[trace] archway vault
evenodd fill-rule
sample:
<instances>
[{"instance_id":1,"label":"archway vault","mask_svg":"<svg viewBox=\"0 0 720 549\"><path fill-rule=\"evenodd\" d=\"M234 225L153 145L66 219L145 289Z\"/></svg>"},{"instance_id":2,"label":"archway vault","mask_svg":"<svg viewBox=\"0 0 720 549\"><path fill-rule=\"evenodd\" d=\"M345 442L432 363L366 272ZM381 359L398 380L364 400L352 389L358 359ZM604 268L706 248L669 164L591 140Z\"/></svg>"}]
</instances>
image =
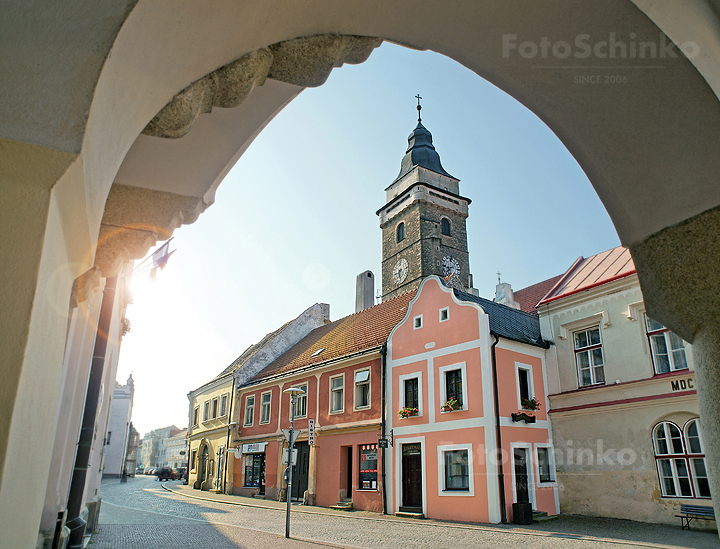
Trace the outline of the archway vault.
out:
<instances>
[{"instance_id":1,"label":"archway vault","mask_svg":"<svg viewBox=\"0 0 720 549\"><path fill-rule=\"evenodd\" d=\"M540 117L558 136L585 171L608 212L624 245L631 247L650 314L690 341L699 335L700 365L719 356L720 319L720 184L720 110L718 101L720 45L716 4L708 0L610 0L585 5L574 0L507 2L503 0L438 2L338 0L275 1L217 0L210 5L186 0L111 0L81 6L40 0L29 6L3 4L0 31L12 50L3 56L3 100L0 104L0 175L5 193L0 208L0 225L6 238L0 243L0 278L9 282L0 293L5 312L0 318L0 363L5 365L0 411L9 421L0 424L0 500L25 502L34 509L41 509L45 478L31 491L25 481L48 469L67 324L45 297L51 282L58 302L69 302L73 280L95 264L105 275L183 222L191 222L213 201L215 188L267 122L305 87L318 81L311 62L321 60L325 70L343 61L357 62L381 40L443 53L510 94ZM613 40L656 42L656 55L615 57L565 55L563 45L531 56L533 43L542 52L543 38L575 47L581 35L602 54ZM114 250L96 250L98 239L114 229L139 225L154 228L117 243ZM37 451L10 471L6 455L26 455L26 440L37 441ZM679 44L691 41L698 47L691 59L668 47L668 37ZM621 82L584 84L583 76L621 76ZM37 513L17 510L3 518L9 526ZM711 412L710 394L720 395L719 386L700 395L701 410ZM720 434L712 434L708 454L720 455ZM283 70L273 69L277 53L290 59ZM714 387L710 366L697 380ZM159 139L153 135L179 136L194 119L193 127L183 138ZM17 546L29 545L27 533L12 538ZM240 88L251 90L244 101L230 109L244 93ZM720 477L712 485L720 493Z\"/></svg>"}]
</instances>

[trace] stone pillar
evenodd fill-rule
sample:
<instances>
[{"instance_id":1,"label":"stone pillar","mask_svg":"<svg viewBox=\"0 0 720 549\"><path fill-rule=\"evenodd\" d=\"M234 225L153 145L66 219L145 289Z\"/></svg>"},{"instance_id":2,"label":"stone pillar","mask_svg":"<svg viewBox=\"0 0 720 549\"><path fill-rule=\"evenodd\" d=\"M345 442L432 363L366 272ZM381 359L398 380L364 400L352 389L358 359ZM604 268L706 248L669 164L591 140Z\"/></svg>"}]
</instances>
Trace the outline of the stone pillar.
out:
<instances>
[{"instance_id":1,"label":"stone pillar","mask_svg":"<svg viewBox=\"0 0 720 549\"><path fill-rule=\"evenodd\" d=\"M316 502L317 470L317 463L316 459L317 449L316 445L310 445L309 458L309 468L308 491L308 497L307 504L315 506Z\"/></svg>"},{"instance_id":2,"label":"stone pillar","mask_svg":"<svg viewBox=\"0 0 720 549\"><path fill-rule=\"evenodd\" d=\"M718 427L720 420L720 378L716 370L720 364L720 321L712 325L702 328L697 334L693 343L693 351L698 400L701 422L702 439L708 478L716 516L720 516L720 431Z\"/></svg>"}]
</instances>

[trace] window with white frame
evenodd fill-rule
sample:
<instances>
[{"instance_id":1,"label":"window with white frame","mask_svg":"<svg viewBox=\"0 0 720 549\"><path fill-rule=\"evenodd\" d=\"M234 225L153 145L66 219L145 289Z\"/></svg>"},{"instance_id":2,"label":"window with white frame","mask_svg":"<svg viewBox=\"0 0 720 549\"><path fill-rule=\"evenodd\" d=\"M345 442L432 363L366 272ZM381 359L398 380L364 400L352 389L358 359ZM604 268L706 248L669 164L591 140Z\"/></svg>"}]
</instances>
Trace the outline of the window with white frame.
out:
<instances>
[{"instance_id":1,"label":"window with white frame","mask_svg":"<svg viewBox=\"0 0 720 549\"><path fill-rule=\"evenodd\" d=\"M413 327L414 329L418 329L422 328L423 324L422 314L413 318Z\"/></svg>"},{"instance_id":2,"label":"window with white frame","mask_svg":"<svg viewBox=\"0 0 720 549\"><path fill-rule=\"evenodd\" d=\"M542 447L537 447L537 456L538 470L539 484L555 482L554 475L554 467L552 449L549 447L540 446Z\"/></svg>"},{"instance_id":3,"label":"window with white frame","mask_svg":"<svg viewBox=\"0 0 720 549\"><path fill-rule=\"evenodd\" d=\"M344 409L344 374L330 378L330 412L333 413L342 412Z\"/></svg>"},{"instance_id":4,"label":"window with white frame","mask_svg":"<svg viewBox=\"0 0 720 549\"><path fill-rule=\"evenodd\" d=\"M199 420L199 407L195 407L193 411L193 426L198 426Z\"/></svg>"},{"instance_id":5,"label":"window with white frame","mask_svg":"<svg viewBox=\"0 0 720 549\"><path fill-rule=\"evenodd\" d=\"M203 421L208 421L210 418L210 401L204 401L204 406Z\"/></svg>"},{"instance_id":6,"label":"window with white frame","mask_svg":"<svg viewBox=\"0 0 720 549\"><path fill-rule=\"evenodd\" d=\"M225 394L221 396L220 405L220 417L224 417L227 413L228 394Z\"/></svg>"},{"instance_id":7,"label":"window with white frame","mask_svg":"<svg viewBox=\"0 0 720 549\"><path fill-rule=\"evenodd\" d=\"M586 386L605 383L603 353L599 326L595 326L584 330L578 331L573 334L576 363L578 372L579 386Z\"/></svg>"},{"instance_id":8,"label":"window with white frame","mask_svg":"<svg viewBox=\"0 0 720 549\"><path fill-rule=\"evenodd\" d=\"M468 450L452 450L443 452L445 468L445 491L453 490L464 491L469 491L469 475Z\"/></svg>"},{"instance_id":9,"label":"window with white frame","mask_svg":"<svg viewBox=\"0 0 720 549\"><path fill-rule=\"evenodd\" d=\"M244 426L252 426L254 421L254 414L255 396L247 396L246 398L244 420Z\"/></svg>"},{"instance_id":10,"label":"window with white frame","mask_svg":"<svg viewBox=\"0 0 720 549\"><path fill-rule=\"evenodd\" d=\"M663 496L670 497L710 498L710 491L705 464L698 418L688 420L682 431L674 422L664 421L657 424L653 430L653 444L660 484Z\"/></svg>"},{"instance_id":11,"label":"window with white frame","mask_svg":"<svg viewBox=\"0 0 720 549\"><path fill-rule=\"evenodd\" d=\"M366 408L370 406L370 369L364 369L355 372L354 376L355 392L355 409Z\"/></svg>"},{"instance_id":12,"label":"window with white frame","mask_svg":"<svg viewBox=\"0 0 720 549\"><path fill-rule=\"evenodd\" d=\"M411 377L413 378L408 378L403 381L403 385L404 407L419 410L419 377Z\"/></svg>"},{"instance_id":13,"label":"window with white frame","mask_svg":"<svg viewBox=\"0 0 720 549\"><path fill-rule=\"evenodd\" d=\"M218 417L218 410L219 400L216 396L212 401L212 419L214 419Z\"/></svg>"},{"instance_id":14,"label":"window with white frame","mask_svg":"<svg viewBox=\"0 0 720 549\"><path fill-rule=\"evenodd\" d=\"M524 406L524 402L528 401L534 397L532 378L532 371L530 366L522 365L516 362L516 371L518 398L520 407Z\"/></svg>"},{"instance_id":15,"label":"window with white frame","mask_svg":"<svg viewBox=\"0 0 720 549\"><path fill-rule=\"evenodd\" d=\"M652 356L655 372L659 374L688 368L684 340L674 333L658 322L645 315L646 325L646 331L652 353Z\"/></svg>"},{"instance_id":16,"label":"window with white frame","mask_svg":"<svg viewBox=\"0 0 720 549\"><path fill-rule=\"evenodd\" d=\"M449 309L448 307L444 307L439 310L439 322L444 322L448 320L449 318Z\"/></svg>"},{"instance_id":17,"label":"window with white frame","mask_svg":"<svg viewBox=\"0 0 720 549\"><path fill-rule=\"evenodd\" d=\"M271 399L272 393L269 391L261 394L261 411L260 424L266 424L270 422L271 414Z\"/></svg>"},{"instance_id":18,"label":"window with white frame","mask_svg":"<svg viewBox=\"0 0 720 549\"><path fill-rule=\"evenodd\" d=\"M446 393L445 400L449 401L453 398L461 408L463 405L463 396L462 371L459 369L454 369L445 371L445 385Z\"/></svg>"},{"instance_id":19,"label":"window with white frame","mask_svg":"<svg viewBox=\"0 0 720 549\"><path fill-rule=\"evenodd\" d=\"M300 385L296 386L305 392L297 395L295 404L293 408L294 418L302 418L306 417L307 413L307 383Z\"/></svg>"}]
</instances>

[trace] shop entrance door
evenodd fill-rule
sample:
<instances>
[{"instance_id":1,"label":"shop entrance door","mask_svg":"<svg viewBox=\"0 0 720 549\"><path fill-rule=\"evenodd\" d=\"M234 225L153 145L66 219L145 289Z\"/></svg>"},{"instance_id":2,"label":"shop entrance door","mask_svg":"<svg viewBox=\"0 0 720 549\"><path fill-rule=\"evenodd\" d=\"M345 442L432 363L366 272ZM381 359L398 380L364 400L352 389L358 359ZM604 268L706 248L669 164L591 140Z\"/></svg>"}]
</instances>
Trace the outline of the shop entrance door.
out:
<instances>
[{"instance_id":1,"label":"shop entrance door","mask_svg":"<svg viewBox=\"0 0 720 549\"><path fill-rule=\"evenodd\" d=\"M529 503L528 471L527 470L527 450L524 448L515 448L513 452L514 458L515 487L516 503Z\"/></svg>"},{"instance_id":2,"label":"shop entrance door","mask_svg":"<svg viewBox=\"0 0 720 549\"><path fill-rule=\"evenodd\" d=\"M295 442L295 448L297 452L297 459L296 464L293 469L293 476L291 490L291 499L302 500L304 493L308 489L309 471L309 444L306 442Z\"/></svg>"},{"instance_id":3,"label":"shop entrance door","mask_svg":"<svg viewBox=\"0 0 720 549\"><path fill-rule=\"evenodd\" d=\"M420 443L402 444L402 503L400 510L406 512L422 512L422 468L421 447Z\"/></svg>"}]
</instances>

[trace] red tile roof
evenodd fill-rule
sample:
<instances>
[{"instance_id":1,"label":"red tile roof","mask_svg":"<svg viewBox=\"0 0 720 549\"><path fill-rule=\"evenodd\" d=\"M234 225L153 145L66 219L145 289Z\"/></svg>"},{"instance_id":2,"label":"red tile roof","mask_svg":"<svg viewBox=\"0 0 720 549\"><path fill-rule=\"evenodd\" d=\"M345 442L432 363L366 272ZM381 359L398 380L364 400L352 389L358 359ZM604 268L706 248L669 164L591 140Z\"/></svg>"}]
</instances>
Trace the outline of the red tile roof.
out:
<instances>
[{"instance_id":1,"label":"red tile roof","mask_svg":"<svg viewBox=\"0 0 720 549\"><path fill-rule=\"evenodd\" d=\"M556 286L540 303L547 303L608 282L631 275L636 273L634 263L628 249L621 246L587 258L580 257L565 274Z\"/></svg>"},{"instance_id":2,"label":"red tile roof","mask_svg":"<svg viewBox=\"0 0 720 549\"><path fill-rule=\"evenodd\" d=\"M520 310L537 316L536 306L564 275L561 274L554 277L513 292L514 299L520 306Z\"/></svg>"},{"instance_id":3,"label":"red tile roof","mask_svg":"<svg viewBox=\"0 0 720 549\"><path fill-rule=\"evenodd\" d=\"M317 328L251 379L250 383L277 375L291 372L314 364L318 364L383 345L386 341L391 331L405 316L409 302L416 295L416 289L362 311ZM321 349L325 349L314 357L313 353Z\"/></svg>"}]
</instances>

